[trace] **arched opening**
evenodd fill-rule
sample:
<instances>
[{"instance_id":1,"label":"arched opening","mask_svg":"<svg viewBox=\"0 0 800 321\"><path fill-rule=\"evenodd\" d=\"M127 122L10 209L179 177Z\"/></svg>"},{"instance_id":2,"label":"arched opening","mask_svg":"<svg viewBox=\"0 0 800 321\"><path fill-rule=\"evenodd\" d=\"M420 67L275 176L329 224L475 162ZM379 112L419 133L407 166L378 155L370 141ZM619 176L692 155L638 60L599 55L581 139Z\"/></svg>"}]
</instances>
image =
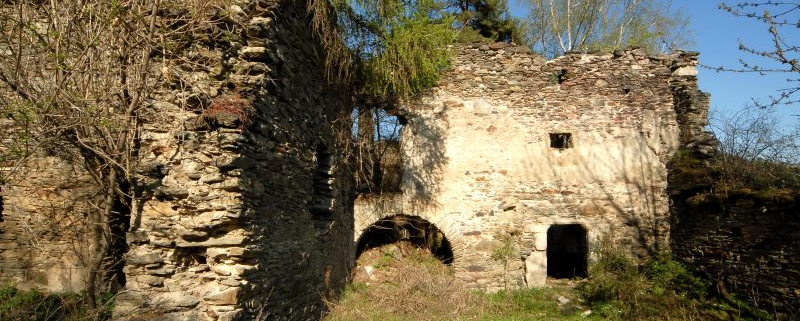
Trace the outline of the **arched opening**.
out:
<instances>
[{"instance_id":1,"label":"arched opening","mask_svg":"<svg viewBox=\"0 0 800 321\"><path fill-rule=\"evenodd\" d=\"M366 251L370 249L402 241L407 241L421 248L426 248L436 257L445 264L452 264L454 257L451 245L442 231L438 229L435 225L417 216L401 215L392 216L379 220L367 228L360 237L357 243L356 258Z\"/></svg>"},{"instance_id":2,"label":"arched opening","mask_svg":"<svg viewBox=\"0 0 800 321\"><path fill-rule=\"evenodd\" d=\"M547 233L547 277L562 278L588 277L588 245L586 228L579 224L567 224L565 225L551 225Z\"/></svg>"}]
</instances>

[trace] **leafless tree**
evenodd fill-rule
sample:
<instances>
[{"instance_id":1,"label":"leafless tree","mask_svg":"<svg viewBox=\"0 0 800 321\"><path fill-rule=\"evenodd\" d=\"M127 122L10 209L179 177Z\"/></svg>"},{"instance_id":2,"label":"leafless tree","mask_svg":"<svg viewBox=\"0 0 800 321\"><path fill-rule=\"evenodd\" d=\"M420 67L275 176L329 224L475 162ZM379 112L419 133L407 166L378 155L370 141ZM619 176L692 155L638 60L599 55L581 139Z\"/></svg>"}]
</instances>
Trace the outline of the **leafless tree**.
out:
<instances>
[{"instance_id":1,"label":"leafless tree","mask_svg":"<svg viewBox=\"0 0 800 321\"><path fill-rule=\"evenodd\" d=\"M687 15L673 9L670 1L654 0L527 0L530 7L528 18L525 22L526 36L532 48L551 58L569 51L592 50L613 50L628 46L641 46L653 52L666 52L689 44Z\"/></svg>"},{"instance_id":2,"label":"leafless tree","mask_svg":"<svg viewBox=\"0 0 800 321\"><path fill-rule=\"evenodd\" d=\"M765 25L771 46L764 48L757 48L740 41L738 49L751 58L740 58L740 67L722 66L708 67L721 72L755 73L763 75L770 74L787 74L787 88L778 88L778 95L770 95L768 102L755 102L756 106L765 107L780 105L788 105L800 102L797 95L800 91L800 47L794 42L800 30L800 2L796 1L770 1L741 2L734 4L721 4L719 8L738 17L755 20Z\"/></svg>"},{"instance_id":3,"label":"leafless tree","mask_svg":"<svg viewBox=\"0 0 800 321\"><path fill-rule=\"evenodd\" d=\"M747 184L753 187L800 187L800 123L795 123L793 127L781 125L773 109L750 107L731 114L714 113L711 118L711 126L719 141L720 155L720 165L723 173L731 184Z\"/></svg>"},{"instance_id":4,"label":"leafless tree","mask_svg":"<svg viewBox=\"0 0 800 321\"><path fill-rule=\"evenodd\" d=\"M143 107L152 87L150 57L156 34L156 20L160 1L130 0L110 1L90 0L28 1L4 1L0 9L0 93L0 102L5 118L11 122L7 130L20 139L5 142L14 144L12 154L5 161L23 162L25 157L42 153L55 154L81 164L94 178L102 195L85 224L90 227L94 251L89 260L86 290L91 308L96 306L95 297L106 267L116 264L113 244L124 241L122 230L127 219L126 207L130 198L128 189L138 125L137 114Z\"/></svg>"}]
</instances>

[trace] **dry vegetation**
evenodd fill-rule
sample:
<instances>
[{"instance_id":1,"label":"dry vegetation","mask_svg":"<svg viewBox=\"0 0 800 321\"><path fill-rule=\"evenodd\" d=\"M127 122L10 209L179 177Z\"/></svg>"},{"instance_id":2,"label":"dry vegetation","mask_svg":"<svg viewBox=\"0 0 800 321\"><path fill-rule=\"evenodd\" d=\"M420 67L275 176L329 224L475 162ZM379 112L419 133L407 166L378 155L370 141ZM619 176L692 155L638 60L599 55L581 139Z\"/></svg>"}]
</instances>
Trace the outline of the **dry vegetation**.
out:
<instances>
[{"instance_id":1,"label":"dry vegetation","mask_svg":"<svg viewBox=\"0 0 800 321\"><path fill-rule=\"evenodd\" d=\"M360 257L352 282L340 300L330 304L331 310L325 321L376 320L573 320L770 320L768 316L734 302L721 302L711 295L710 283L689 273L685 268L668 259L658 259L644 266L637 266L623 251L608 247L595 249L597 260L592 262L591 277L585 280L549 280L549 287L484 293L471 290L455 277L452 268L444 265L429 253L410 244L399 243L367 251Z\"/></svg>"}]
</instances>

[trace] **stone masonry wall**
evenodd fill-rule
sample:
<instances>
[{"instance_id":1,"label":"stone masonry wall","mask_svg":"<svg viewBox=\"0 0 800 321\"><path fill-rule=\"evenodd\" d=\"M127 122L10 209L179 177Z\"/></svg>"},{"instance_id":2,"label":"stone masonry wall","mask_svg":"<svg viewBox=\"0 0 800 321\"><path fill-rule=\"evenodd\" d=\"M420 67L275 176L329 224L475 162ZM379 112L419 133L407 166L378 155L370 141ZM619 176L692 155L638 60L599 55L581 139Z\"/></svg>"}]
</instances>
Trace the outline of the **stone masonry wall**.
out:
<instances>
[{"instance_id":1,"label":"stone masonry wall","mask_svg":"<svg viewBox=\"0 0 800 321\"><path fill-rule=\"evenodd\" d=\"M716 149L716 141L705 128L708 123L708 96L691 89L693 84L677 81L675 95L681 129L681 151L669 162L669 192L671 200L671 233L670 246L675 258L699 271L714 282L717 290L724 295L731 294L777 316L779 320L796 320L800 312L796 303L800 301L800 216L800 197L796 191L771 189L761 190L720 188L716 187L720 176L714 160L719 156Z\"/></svg>"},{"instance_id":2,"label":"stone masonry wall","mask_svg":"<svg viewBox=\"0 0 800 321\"><path fill-rule=\"evenodd\" d=\"M724 196L703 194L676 198L672 243L675 256L717 282L716 286L727 289L731 293L771 313L779 313L781 320L794 320L800 313L796 303L800 301L800 219L800 197L797 193L785 194L773 192L770 196L760 195L749 190L738 190Z\"/></svg>"},{"instance_id":3,"label":"stone masonry wall","mask_svg":"<svg viewBox=\"0 0 800 321\"><path fill-rule=\"evenodd\" d=\"M132 218L128 240L130 247L126 262L127 287L117 300L116 314L119 319L200 320L317 320L324 309L324 299L337 294L348 275L353 261L353 226L350 176L347 172L338 133L349 137L351 103L345 87L325 79L325 56L312 32L305 1L244 1L231 8L236 42L197 43L162 77L166 82L177 79L194 81L189 87L169 86L158 93L142 132L137 183L139 201Z\"/></svg>"},{"instance_id":4,"label":"stone masonry wall","mask_svg":"<svg viewBox=\"0 0 800 321\"><path fill-rule=\"evenodd\" d=\"M8 182L2 189L2 212L0 222L0 284L15 284L21 287L52 291L71 291L78 292L84 289L88 275L88 268L96 251L95 238L97 234L92 225L87 223L97 213L92 205L101 201L96 184L80 163L73 163L55 155L43 155L26 161L19 167L6 170Z\"/></svg>"},{"instance_id":5,"label":"stone masonry wall","mask_svg":"<svg viewBox=\"0 0 800 321\"><path fill-rule=\"evenodd\" d=\"M638 49L619 51L612 54L570 54L552 61L546 61L522 48L498 43L491 45L473 45L457 48L453 68L427 97L406 107L403 112L407 122L401 134L404 165L403 198L356 207L356 235L382 216L401 214L420 216L440 228L454 247L456 275L478 288L492 290L508 287L543 285L547 274L547 231L553 224L579 224L586 228L590 244L607 235L612 241L643 258L668 248L668 199L666 193L666 164L678 146L680 134L673 94L677 88L672 84L679 79L695 85L696 54L680 52L669 56L651 56ZM493 252L504 245L509 238L518 252L506 265L491 257ZM550 134L571 133L571 147L552 149Z\"/></svg>"},{"instance_id":6,"label":"stone masonry wall","mask_svg":"<svg viewBox=\"0 0 800 321\"><path fill-rule=\"evenodd\" d=\"M89 279L89 270L98 254L101 240L100 232L92 222L98 221L103 200L102 192L97 183L86 169L81 154L71 145L44 148L28 138L29 133L18 127L20 123L11 119L13 113L0 115L0 285L12 285L22 288L58 292L67 291L78 292L85 289ZM120 271L108 264L105 273L110 286L119 288ZM0 85L0 104L8 102L9 89ZM13 159L27 153L32 155L23 159Z\"/></svg>"}]
</instances>

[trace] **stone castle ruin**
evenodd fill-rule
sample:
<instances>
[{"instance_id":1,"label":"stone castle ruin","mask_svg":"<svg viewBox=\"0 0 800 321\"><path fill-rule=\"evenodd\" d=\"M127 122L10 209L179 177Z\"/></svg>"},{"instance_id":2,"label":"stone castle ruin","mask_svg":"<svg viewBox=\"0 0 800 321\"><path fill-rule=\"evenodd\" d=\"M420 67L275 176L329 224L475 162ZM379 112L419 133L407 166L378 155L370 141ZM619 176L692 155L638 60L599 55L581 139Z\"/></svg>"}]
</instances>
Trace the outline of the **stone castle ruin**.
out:
<instances>
[{"instance_id":1,"label":"stone castle ruin","mask_svg":"<svg viewBox=\"0 0 800 321\"><path fill-rule=\"evenodd\" d=\"M399 111L405 122L400 142L404 163L402 195L360 198L356 205L356 235L359 244L383 244L379 231L394 232L389 229L370 231L367 227L400 216L404 221L410 217L436 226L451 248L456 275L479 289L494 290L506 287L509 279L514 286L543 286L547 276L558 277L587 276L588 249L604 236L645 258L668 248L669 226L669 199L667 195L667 162L680 146L680 127L676 105L684 91L696 93L696 54L682 52L667 56L651 56L637 49L605 54L569 54L549 62L528 52L527 48L495 44L458 47L452 69L429 95ZM519 252L507 265L492 254L509 243ZM699 107L707 111L706 98Z\"/></svg>"},{"instance_id":2,"label":"stone castle ruin","mask_svg":"<svg viewBox=\"0 0 800 321\"><path fill-rule=\"evenodd\" d=\"M452 68L428 95L395 111L405 122L400 141L401 193L358 196L349 172L347 146L336 137L350 136L352 101L344 85L328 80L322 46L311 28L304 1L253 1L237 19L245 31L244 42L232 47L196 46L185 52L184 63L213 65L230 72L222 77L209 69L178 68L196 83L190 89L166 85L158 89L146 113L154 115L142 125L134 184L135 195L126 232L124 261L119 264L115 318L122 320L303 320L320 318L326 300L336 296L348 278L358 253L372 247L405 239L429 248L445 263L453 265L457 277L478 289L494 290L506 287L541 286L547 277L587 276L589 249L605 238L630 250L635 256L646 257L670 249L671 224L668 162L681 147L708 153L707 113L709 96L698 91L696 83L697 53L681 52L657 57L636 49L591 54L573 53L548 62L522 48L505 44L469 45L456 48ZM75 223L96 197L96 189L84 168L53 155L41 155L23 165L20 177L2 187L0 214L0 279L54 291L83 289L92 245ZM208 94L206 113L185 107L197 98L198 90ZM500 248L513 248L512 255L496 258ZM246 121L237 108L253 108Z\"/></svg>"}]
</instances>

